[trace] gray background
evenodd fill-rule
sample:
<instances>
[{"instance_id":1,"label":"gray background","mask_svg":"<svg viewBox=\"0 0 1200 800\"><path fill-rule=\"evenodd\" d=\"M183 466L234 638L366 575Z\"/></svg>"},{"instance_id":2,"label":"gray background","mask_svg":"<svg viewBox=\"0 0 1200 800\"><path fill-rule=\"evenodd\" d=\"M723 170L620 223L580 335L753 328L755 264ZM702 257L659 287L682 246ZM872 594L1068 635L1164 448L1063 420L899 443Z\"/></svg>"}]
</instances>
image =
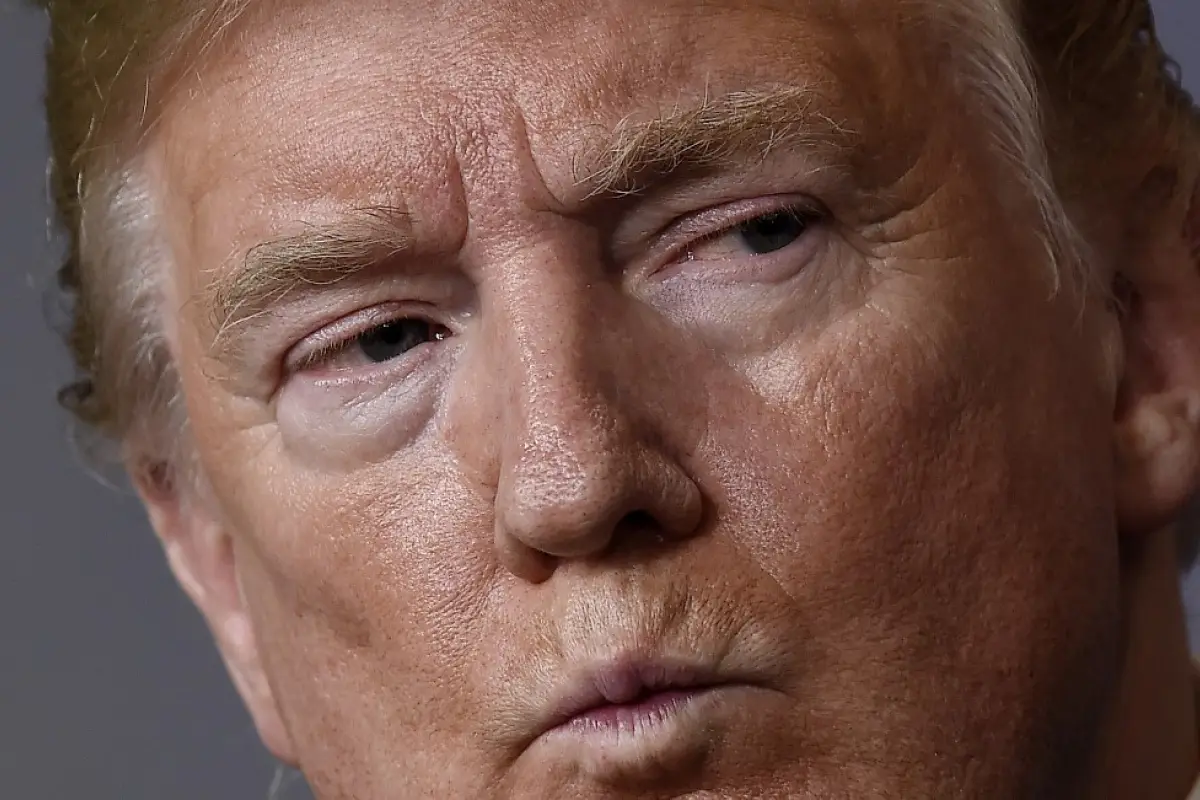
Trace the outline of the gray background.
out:
<instances>
[{"instance_id":1,"label":"gray background","mask_svg":"<svg viewBox=\"0 0 1200 800\"><path fill-rule=\"evenodd\" d=\"M277 773L228 682L201 620L174 585L136 502L125 490L107 488L87 473L66 439L66 421L53 404L53 392L69 375L65 353L48 330L44 299L57 252L46 231L44 127L40 116L41 60L45 23L41 15L0 0L0 289L0 535L0 795L6 800L264 800ZM1192 0L1157 0L1162 37L1200 91L1200 7ZM1200 650L1200 574L1186 586L1194 620L1193 650ZM299 800L308 796L300 779L290 775L276 798Z\"/></svg>"}]
</instances>

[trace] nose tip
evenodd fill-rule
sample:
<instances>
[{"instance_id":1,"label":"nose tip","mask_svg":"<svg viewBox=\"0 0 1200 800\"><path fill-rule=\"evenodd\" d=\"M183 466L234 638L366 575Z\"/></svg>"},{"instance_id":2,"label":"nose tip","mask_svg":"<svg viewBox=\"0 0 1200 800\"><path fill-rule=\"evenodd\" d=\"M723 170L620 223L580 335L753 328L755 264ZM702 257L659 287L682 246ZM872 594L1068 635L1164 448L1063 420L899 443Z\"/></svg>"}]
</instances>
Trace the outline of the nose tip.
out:
<instances>
[{"instance_id":1,"label":"nose tip","mask_svg":"<svg viewBox=\"0 0 1200 800\"><path fill-rule=\"evenodd\" d=\"M540 456L529 452L498 489L496 540L501 559L511 571L527 578L544 578L553 565L560 560L597 558L614 546L614 539L624 532L653 539L676 539L689 535L700 523L702 507L699 489L677 463L641 445L626 441L623 446L610 441L600 448L574 448Z\"/></svg>"},{"instance_id":2,"label":"nose tip","mask_svg":"<svg viewBox=\"0 0 1200 800\"><path fill-rule=\"evenodd\" d=\"M504 514L504 526L509 533L531 548L557 558L576 558L595 554L605 548L617 523L628 511L628 498L622 497L629 489L628 465L605 460L590 464L563 464L565 453L556 458L547 458L520 470L523 479L513 482Z\"/></svg>"}]
</instances>

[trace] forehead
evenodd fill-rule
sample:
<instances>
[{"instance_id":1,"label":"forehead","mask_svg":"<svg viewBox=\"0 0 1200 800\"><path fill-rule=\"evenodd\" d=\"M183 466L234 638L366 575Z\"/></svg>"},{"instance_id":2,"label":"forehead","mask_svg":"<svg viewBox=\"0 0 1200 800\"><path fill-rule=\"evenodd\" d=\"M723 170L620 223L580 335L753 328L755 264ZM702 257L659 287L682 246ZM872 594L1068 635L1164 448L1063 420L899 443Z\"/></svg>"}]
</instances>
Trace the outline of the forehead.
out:
<instances>
[{"instance_id":1,"label":"forehead","mask_svg":"<svg viewBox=\"0 0 1200 800\"><path fill-rule=\"evenodd\" d=\"M267 84L290 77L299 81L323 73L327 78L382 87L420 85L428 92L456 95L500 93L545 114L591 108L606 95L626 96L646 81L706 77L707 72L740 67L749 75L779 61L800 61L810 69L829 68L832 61L868 47L876 50L900 30L895 23L902 3L835 0L607 0L592 3L579 0L473 0L464 3L440 0L356 0L352 2L295 3L284 13L247 16L233 61L246 78ZM407 96L408 106L423 98ZM887 33L868 42L876 30Z\"/></svg>"},{"instance_id":2,"label":"forehead","mask_svg":"<svg viewBox=\"0 0 1200 800\"><path fill-rule=\"evenodd\" d=\"M664 113L714 94L781 84L806 87L829 114L858 127L870 127L867 117L902 91L920 91L913 74L913 46L900 23L902 2L728 0L700 3L683 0L429 2L357 0L351 3L296 3L281 13L247 16L227 52L176 105L188 122L173 156L201 195L210 185L214 157L243 174L266 170L275 186L302 193L307 186L326 197L332 184L359 191L384 176L413 176L443 168L445 143L454 142L456 169L482 168L502 137L522 137L548 183L570 183L572 161L584 156L590 143L624 118Z\"/></svg>"}]
</instances>

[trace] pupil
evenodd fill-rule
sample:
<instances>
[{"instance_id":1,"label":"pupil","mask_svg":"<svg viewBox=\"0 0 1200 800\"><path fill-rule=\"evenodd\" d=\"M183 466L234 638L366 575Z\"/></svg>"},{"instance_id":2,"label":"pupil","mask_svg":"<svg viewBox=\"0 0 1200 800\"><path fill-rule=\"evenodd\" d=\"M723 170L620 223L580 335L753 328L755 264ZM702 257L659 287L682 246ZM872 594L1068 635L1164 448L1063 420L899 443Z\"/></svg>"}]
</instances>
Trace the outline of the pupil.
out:
<instances>
[{"instance_id":1,"label":"pupil","mask_svg":"<svg viewBox=\"0 0 1200 800\"><path fill-rule=\"evenodd\" d=\"M791 211L779 211L750 220L740 225L738 231L747 247L756 255L763 255L780 250L797 240L805 231L807 224L799 215Z\"/></svg>"},{"instance_id":2,"label":"pupil","mask_svg":"<svg viewBox=\"0 0 1200 800\"><path fill-rule=\"evenodd\" d=\"M358 339L358 345L365 358L374 363L381 363L397 358L409 350L437 338L432 325L428 322L416 319L400 319L379 326L361 335Z\"/></svg>"}]
</instances>

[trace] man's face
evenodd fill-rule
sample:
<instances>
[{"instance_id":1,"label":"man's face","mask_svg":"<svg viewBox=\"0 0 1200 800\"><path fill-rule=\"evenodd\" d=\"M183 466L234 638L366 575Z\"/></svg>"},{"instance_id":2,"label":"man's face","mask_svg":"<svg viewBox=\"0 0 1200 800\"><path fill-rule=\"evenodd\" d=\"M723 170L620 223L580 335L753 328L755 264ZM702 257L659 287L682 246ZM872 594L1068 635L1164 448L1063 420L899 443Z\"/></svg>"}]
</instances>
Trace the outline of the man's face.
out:
<instances>
[{"instance_id":1,"label":"man's face","mask_svg":"<svg viewBox=\"0 0 1200 800\"><path fill-rule=\"evenodd\" d=\"M1109 687L1119 597L1111 436L1114 388L1101 365L1094 318L1077 314L1068 292L1052 300L1051 267L1015 182L990 153L984 123L952 93L953 77L924 27L893 3L641 0L375 3L354 1L283 10L236 33L230 54L178 93L153 150L173 252L171 334L216 529L233 537L229 562L254 633L219 631L256 717L279 754L299 762L321 797L835 797L1064 796L1078 776ZM257 694L241 660L256 651L271 691Z\"/></svg>"}]
</instances>

